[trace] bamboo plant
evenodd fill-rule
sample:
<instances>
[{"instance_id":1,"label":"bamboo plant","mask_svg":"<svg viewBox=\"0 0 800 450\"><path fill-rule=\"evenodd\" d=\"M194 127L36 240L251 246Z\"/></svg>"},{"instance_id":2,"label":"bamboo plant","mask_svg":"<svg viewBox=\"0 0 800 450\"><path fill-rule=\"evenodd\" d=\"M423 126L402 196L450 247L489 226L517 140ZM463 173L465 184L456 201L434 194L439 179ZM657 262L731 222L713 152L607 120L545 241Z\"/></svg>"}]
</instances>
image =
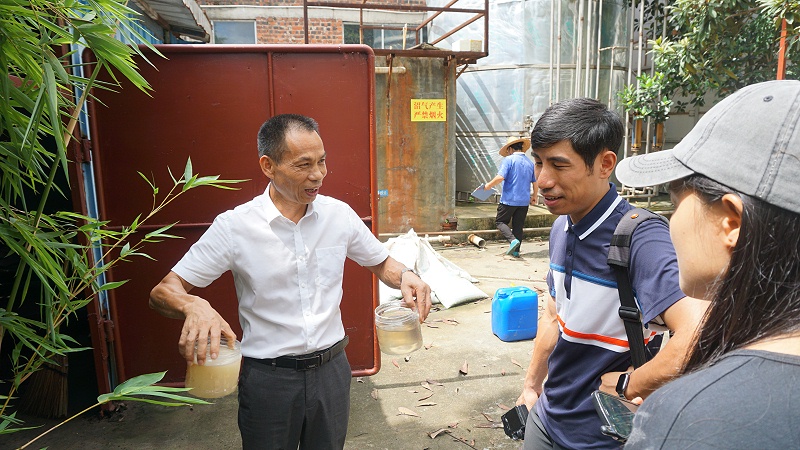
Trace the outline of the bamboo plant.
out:
<instances>
[{"instance_id":1,"label":"bamboo plant","mask_svg":"<svg viewBox=\"0 0 800 450\"><path fill-rule=\"evenodd\" d=\"M136 46L127 45L117 38L121 35L133 36L144 42L134 27L138 14L119 0L0 0L0 117L0 261L10 282L0 285L0 345L10 347L10 360L3 360L0 365L10 368L14 376L0 384L0 434L24 429L14 410L14 400L20 386L46 363L53 363L57 357L84 350L75 339L62 331L62 325L90 303L97 293L119 287L124 281L100 283L101 274L118 264L136 257L150 258L143 250L144 245L172 237L167 226L144 235L136 234L142 225L187 190L200 186L227 187L238 180L221 180L216 176L200 176L194 173L189 159L181 176L172 178L173 186L163 194L152 180L142 175L153 191L153 207L126 226L111 231L105 222L69 211L48 211L45 206L51 197L68 195L56 179L63 176L69 179L67 150L78 120L78 113L92 89L115 89L120 83L101 84L93 78L101 69L109 72L113 80L126 79L145 92L150 89L146 80L140 75L134 57L147 61ZM93 51L97 62L87 76L77 75L71 62L72 51L83 45ZM27 301L38 305L38 316L23 316L18 311ZM100 248L104 258L97 261L91 256L94 248Z\"/></svg>"}]
</instances>

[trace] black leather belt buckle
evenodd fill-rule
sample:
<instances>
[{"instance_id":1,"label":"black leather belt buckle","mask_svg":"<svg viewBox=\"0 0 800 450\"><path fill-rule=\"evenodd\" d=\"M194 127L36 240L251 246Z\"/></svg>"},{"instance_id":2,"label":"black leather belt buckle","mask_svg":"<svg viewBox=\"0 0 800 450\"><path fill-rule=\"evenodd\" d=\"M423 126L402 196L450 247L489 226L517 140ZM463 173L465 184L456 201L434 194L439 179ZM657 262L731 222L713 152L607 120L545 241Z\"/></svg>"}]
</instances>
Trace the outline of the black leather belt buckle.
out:
<instances>
[{"instance_id":1,"label":"black leather belt buckle","mask_svg":"<svg viewBox=\"0 0 800 450\"><path fill-rule=\"evenodd\" d=\"M310 357L298 358L296 360L296 370L307 370L316 368L322 365L323 361L322 354L311 356Z\"/></svg>"},{"instance_id":2,"label":"black leather belt buckle","mask_svg":"<svg viewBox=\"0 0 800 450\"><path fill-rule=\"evenodd\" d=\"M283 356L273 359L264 359L246 358L259 364L274 367L278 367L292 369L299 371L315 369L328 362L344 350L349 341L349 337L345 336L346 337L330 348L323 351L311 354L294 356Z\"/></svg>"}]
</instances>

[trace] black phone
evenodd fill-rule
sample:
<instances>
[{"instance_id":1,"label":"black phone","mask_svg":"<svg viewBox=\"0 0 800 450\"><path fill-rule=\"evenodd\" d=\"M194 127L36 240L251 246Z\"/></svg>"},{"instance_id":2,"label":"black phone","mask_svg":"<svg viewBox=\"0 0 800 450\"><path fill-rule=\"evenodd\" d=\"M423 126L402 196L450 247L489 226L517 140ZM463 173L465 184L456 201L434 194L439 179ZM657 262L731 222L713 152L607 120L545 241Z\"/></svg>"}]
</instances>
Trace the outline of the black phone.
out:
<instances>
[{"instance_id":1,"label":"black phone","mask_svg":"<svg viewBox=\"0 0 800 450\"><path fill-rule=\"evenodd\" d=\"M631 433L634 414L638 408L638 405L622 398L602 391L596 390L591 395L596 410L601 419L602 424L601 429L602 433L615 439L622 442L626 442Z\"/></svg>"},{"instance_id":2,"label":"black phone","mask_svg":"<svg viewBox=\"0 0 800 450\"><path fill-rule=\"evenodd\" d=\"M526 421L529 413L528 408L524 405L518 405L507 412L501 417L504 429L506 435L515 440L520 440L524 439Z\"/></svg>"}]
</instances>

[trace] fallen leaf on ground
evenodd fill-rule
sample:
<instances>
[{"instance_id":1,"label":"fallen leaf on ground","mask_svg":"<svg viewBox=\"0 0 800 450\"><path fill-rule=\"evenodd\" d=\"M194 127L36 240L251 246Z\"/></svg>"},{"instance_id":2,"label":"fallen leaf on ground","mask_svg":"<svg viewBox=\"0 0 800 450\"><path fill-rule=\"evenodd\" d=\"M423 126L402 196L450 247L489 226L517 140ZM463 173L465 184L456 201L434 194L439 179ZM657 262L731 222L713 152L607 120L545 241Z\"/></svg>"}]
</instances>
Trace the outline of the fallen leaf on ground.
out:
<instances>
[{"instance_id":1,"label":"fallen leaf on ground","mask_svg":"<svg viewBox=\"0 0 800 450\"><path fill-rule=\"evenodd\" d=\"M378 389L374 388L371 393L372 398L376 400L378 399Z\"/></svg>"},{"instance_id":2,"label":"fallen leaf on ground","mask_svg":"<svg viewBox=\"0 0 800 450\"><path fill-rule=\"evenodd\" d=\"M421 398L418 399L418 401L422 401L427 399L431 397L435 394L432 392L430 392L430 393Z\"/></svg>"},{"instance_id":3,"label":"fallen leaf on ground","mask_svg":"<svg viewBox=\"0 0 800 450\"><path fill-rule=\"evenodd\" d=\"M418 407L423 406L434 406L438 404L434 402L428 402L426 403L421 403L417 405Z\"/></svg>"},{"instance_id":4,"label":"fallen leaf on ground","mask_svg":"<svg viewBox=\"0 0 800 450\"><path fill-rule=\"evenodd\" d=\"M450 433L450 431L446 428L441 428L441 429L428 433L429 437L432 439L434 439L439 435L443 433Z\"/></svg>"},{"instance_id":5,"label":"fallen leaf on ground","mask_svg":"<svg viewBox=\"0 0 800 450\"><path fill-rule=\"evenodd\" d=\"M447 426L450 428L457 428L459 422L454 422L450 424Z\"/></svg>"},{"instance_id":6,"label":"fallen leaf on ground","mask_svg":"<svg viewBox=\"0 0 800 450\"><path fill-rule=\"evenodd\" d=\"M425 323L426 326L430 328L438 328L438 326L430 325L432 324Z\"/></svg>"},{"instance_id":7,"label":"fallen leaf on ground","mask_svg":"<svg viewBox=\"0 0 800 450\"><path fill-rule=\"evenodd\" d=\"M467 376L469 368L468 363L466 360L459 370L459 372Z\"/></svg>"},{"instance_id":8,"label":"fallen leaf on ground","mask_svg":"<svg viewBox=\"0 0 800 450\"><path fill-rule=\"evenodd\" d=\"M497 405L499 408L507 411L512 409L504 404L498 403Z\"/></svg>"},{"instance_id":9,"label":"fallen leaf on ground","mask_svg":"<svg viewBox=\"0 0 800 450\"><path fill-rule=\"evenodd\" d=\"M475 425L475 428L487 428L492 429L499 428L503 428L503 425L500 423L490 423L486 424L479 424Z\"/></svg>"},{"instance_id":10,"label":"fallen leaf on ground","mask_svg":"<svg viewBox=\"0 0 800 450\"><path fill-rule=\"evenodd\" d=\"M489 414L483 413L482 414L487 420L487 421L491 422L495 422L495 420L488 415Z\"/></svg>"},{"instance_id":11,"label":"fallen leaf on ground","mask_svg":"<svg viewBox=\"0 0 800 450\"><path fill-rule=\"evenodd\" d=\"M450 433L450 436L455 440L464 443L464 444L469 446L474 449L474 445L475 441L473 440L469 441L465 440L467 439L461 438Z\"/></svg>"},{"instance_id":12,"label":"fallen leaf on ground","mask_svg":"<svg viewBox=\"0 0 800 450\"><path fill-rule=\"evenodd\" d=\"M398 364L397 360L393 359L392 362L392 363L395 367L400 368L399 364Z\"/></svg>"},{"instance_id":13,"label":"fallen leaf on ground","mask_svg":"<svg viewBox=\"0 0 800 450\"><path fill-rule=\"evenodd\" d=\"M522 367L522 366L519 362L512 358L511 361L514 364L520 367L521 369Z\"/></svg>"},{"instance_id":14,"label":"fallen leaf on ground","mask_svg":"<svg viewBox=\"0 0 800 450\"><path fill-rule=\"evenodd\" d=\"M409 409L404 407L398 407L399 413L399 415L406 415L416 417L420 417L419 415L412 410Z\"/></svg>"},{"instance_id":15,"label":"fallen leaf on ground","mask_svg":"<svg viewBox=\"0 0 800 450\"><path fill-rule=\"evenodd\" d=\"M424 388L430 391L432 391L432 388L431 388L429 383L426 381L427 382L422 382L421 385Z\"/></svg>"},{"instance_id":16,"label":"fallen leaf on ground","mask_svg":"<svg viewBox=\"0 0 800 450\"><path fill-rule=\"evenodd\" d=\"M425 350L429 350L432 346L433 348L433 343L431 343L424 346Z\"/></svg>"},{"instance_id":17,"label":"fallen leaf on ground","mask_svg":"<svg viewBox=\"0 0 800 450\"><path fill-rule=\"evenodd\" d=\"M503 369L501 372L501 376L505 376L506 375L506 371Z\"/></svg>"},{"instance_id":18,"label":"fallen leaf on ground","mask_svg":"<svg viewBox=\"0 0 800 450\"><path fill-rule=\"evenodd\" d=\"M440 386L444 386L443 384L435 380L433 380L427 379L426 382L431 385Z\"/></svg>"},{"instance_id":19,"label":"fallen leaf on ground","mask_svg":"<svg viewBox=\"0 0 800 450\"><path fill-rule=\"evenodd\" d=\"M362 378L363 377L357 377L356 380L358 383L362 383L364 382Z\"/></svg>"}]
</instances>

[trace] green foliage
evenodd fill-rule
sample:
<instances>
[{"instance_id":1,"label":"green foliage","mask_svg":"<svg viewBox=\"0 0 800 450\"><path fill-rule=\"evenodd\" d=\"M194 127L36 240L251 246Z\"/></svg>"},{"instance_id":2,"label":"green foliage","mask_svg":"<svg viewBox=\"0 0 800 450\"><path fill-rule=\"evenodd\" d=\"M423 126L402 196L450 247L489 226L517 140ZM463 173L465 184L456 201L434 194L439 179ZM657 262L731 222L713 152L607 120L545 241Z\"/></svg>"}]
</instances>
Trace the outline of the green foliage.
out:
<instances>
[{"instance_id":1,"label":"green foliage","mask_svg":"<svg viewBox=\"0 0 800 450\"><path fill-rule=\"evenodd\" d=\"M668 118L672 102L666 95L662 95L665 83L665 77L663 73L656 72L653 76L644 73L637 77L637 83L628 85L621 91L618 94L621 104L624 110L630 113L633 117L645 119L650 118L656 123L660 123L665 122Z\"/></svg>"},{"instance_id":2,"label":"green foliage","mask_svg":"<svg viewBox=\"0 0 800 450\"><path fill-rule=\"evenodd\" d=\"M210 404L208 401L176 394L190 390L190 388L178 388L159 386L154 385L162 380L166 372L146 374L129 379L117 386L112 393L100 395L97 403L74 415L39 435L24 445L19 449L24 449L40 438L64 424L87 411L108 402L131 400L171 407L180 406L188 406L194 404ZM3 429L0 423L0 432ZM160 398L165 400L156 400Z\"/></svg>"},{"instance_id":3,"label":"green foliage","mask_svg":"<svg viewBox=\"0 0 800 450\"><path fill-rule=\"evenodd\" d=\"M101 68L110 73L113 80L126 79L145 92L150 88L138 72L134 57L141 54L138 47L126 45L117 39L118 32L145 41L134 29L136 13L119 0L0 0L0 141L0 261L11 270L12 286L0 298L0 343L11 347L10 360L0 363L12 369L13 377L2 385L6 390L0 397L0 434L19 430L21 423L9 409L19 386L55 356L83 350L76 340L61 331L61 326L92 301L96 293L118 287L125 281L101 282L101 275L119 263L135 257L150 258L143 250L143 245L177 237L167 233L172 225L141 235L141 226L184 192L199 186L226 188L239 180L222 180L215 176L199 176L193 172L190 159L179 179L172 176L173 186L163 195L154 182L142 175L154 192L151 212L139 216L127 227L109 229L108 223L68 211L47 211L51 193L66 197L55 181L58 175L68 178L68 149L80 108L93 88L115 89L119 83L99 85L94 78ZM83 67L83 72L72 71L71 52L82 45L92 50L97 64ZM147 388L148 396L177 399L175 392L165 388ZM19 306L32 301L38 308L38 317L23 317ZM102 259L93 259L93 249L101 250ZM126 382L119 387L138 387ZM47 141L54 142L53 146L42 145ZM116 395L102 401L115 400Z\"/></svg>"},{"instance_id":4,"label":"green foliage","mask_svg":"<svg viewBox=\"0 0 800 450\"><path fill-rule=\"evenodd\" d=\"M671 8L670 32L667 39L653 41L656 70L664 74L668 81L663 92L670 96L675 92L689 97L692 105L703 106L705 94L709 92L721 96L727 95L747 85L776 78L781 20L785 18L788 24L786 79L797 79L800 74L797 67L800 18L800 0L728 0L712 2L696 0L676 0ZM677 109L683 109L687 104L680 104Z\"/></svg>"}]
</instances>

